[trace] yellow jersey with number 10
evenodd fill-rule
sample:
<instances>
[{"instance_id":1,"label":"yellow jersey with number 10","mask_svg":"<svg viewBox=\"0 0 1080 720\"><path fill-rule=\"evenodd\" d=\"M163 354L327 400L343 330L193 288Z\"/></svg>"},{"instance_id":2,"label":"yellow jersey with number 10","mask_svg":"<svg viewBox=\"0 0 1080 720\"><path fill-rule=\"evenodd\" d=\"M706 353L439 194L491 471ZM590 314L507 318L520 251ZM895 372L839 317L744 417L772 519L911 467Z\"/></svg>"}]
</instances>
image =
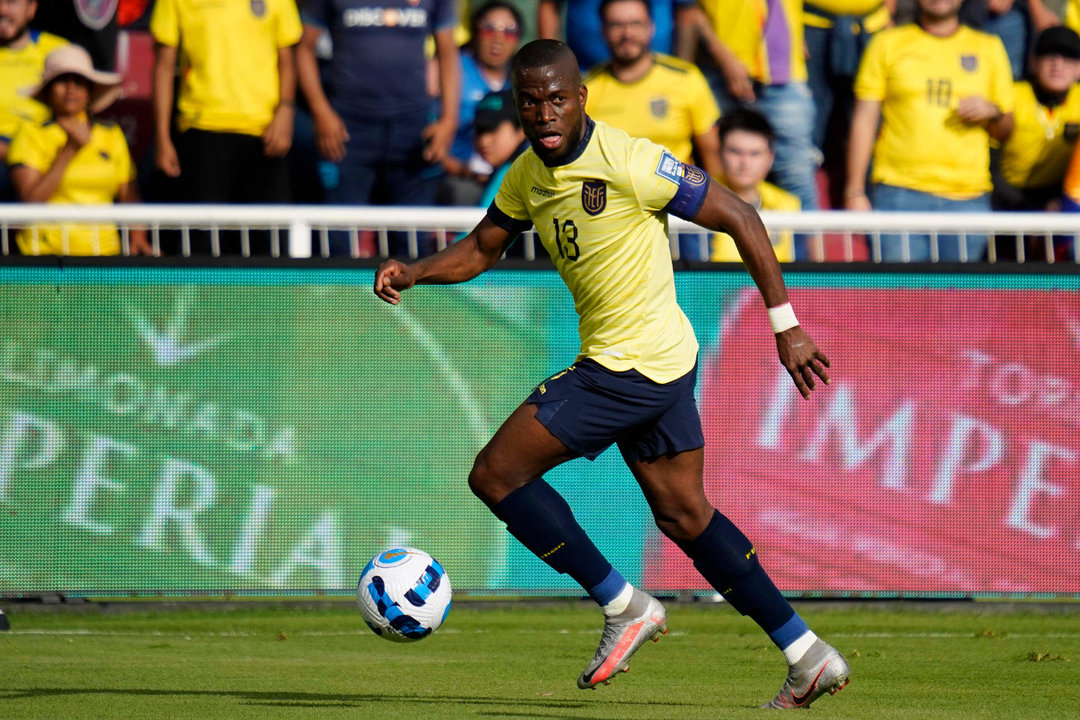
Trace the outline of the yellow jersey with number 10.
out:
<instances>
[{"instance_id":1,"label":"yellow jersey with number 10","mask_svg":"<svg viewBox=\"0 0 1080 720\"><path fill-rule=\"evenodd\" d=\"M493 204L495 209L517 222L530 221L575 300L582 349L577 359L591 358L613 371L634 369L657 383L671 382L693 369L699 348L690 323L677 304L665 208L683 183L684 165L662 146L588 119L585 140L564 164L548 167L530 148L516 159L506 175ZM701 171L690 167L696 182L708 182Z\"/></svg>"},{"instance_id":2,"label":"yellow jersey with number 10","mask_svg":"<svg viewBox=\"0 0 1080 720\"><path fill-rule=\"evenodd\" d=\"M1014 89L1009 61L1000 38L962 26L949 37L935 37L914 24L882 30L871 40L865 52L854 85L856 98L881 102L882 122L873 157L873 181L959 200L972 198L989 191L992 186L989 165L990 137L984 125L967 123L956 116L959 100L977 95L996 104L1004 114L1014 111Z\"/></svg>"}]
</instances>

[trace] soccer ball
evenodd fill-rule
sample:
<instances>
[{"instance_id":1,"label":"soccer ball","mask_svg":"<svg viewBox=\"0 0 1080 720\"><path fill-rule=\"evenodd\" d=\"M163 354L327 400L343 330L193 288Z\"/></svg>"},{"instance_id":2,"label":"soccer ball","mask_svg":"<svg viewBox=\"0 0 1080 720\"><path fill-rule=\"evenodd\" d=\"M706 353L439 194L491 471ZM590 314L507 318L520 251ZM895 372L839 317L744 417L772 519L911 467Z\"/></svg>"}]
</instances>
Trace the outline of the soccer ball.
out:
<instances>
[{"instance_id":1,"label":"soccer ball","mask_svg":"<svg viewBox=\"0 0 1080 720\"><path fill-rule=\"evenodd\" d=\"M450 608L452 591L448 577L440 564L426 552L412 548L393 548L382 552L371 560L364 569L357 586L357 599L362 614L368 626L379 636L395 642L410 642L419 640L433 633L443 622Z\"/></svg>"}]
</instances>

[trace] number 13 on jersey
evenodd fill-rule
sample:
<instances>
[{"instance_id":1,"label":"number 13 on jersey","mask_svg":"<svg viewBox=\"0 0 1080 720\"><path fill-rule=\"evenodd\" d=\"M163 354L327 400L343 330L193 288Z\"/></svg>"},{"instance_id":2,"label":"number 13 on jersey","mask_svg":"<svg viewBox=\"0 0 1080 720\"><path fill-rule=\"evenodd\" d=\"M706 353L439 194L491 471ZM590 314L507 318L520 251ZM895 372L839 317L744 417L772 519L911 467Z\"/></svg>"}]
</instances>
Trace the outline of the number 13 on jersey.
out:
<instances>
[{"instance_id":1,"label":"number 13 on jersey","mask_svg":"<svg viewBox=\"0 0 1080 720\"><path fill-rule=\"evenodd\" d=\"M564 258L573 261L577 260L580 255L580 248L577 243L578 235L578 230L573 220L565 220L560 224L559 218L553 218L553 222L555 231L555 240L558 250L560 258Z\"/></svg>"}]
</instances>

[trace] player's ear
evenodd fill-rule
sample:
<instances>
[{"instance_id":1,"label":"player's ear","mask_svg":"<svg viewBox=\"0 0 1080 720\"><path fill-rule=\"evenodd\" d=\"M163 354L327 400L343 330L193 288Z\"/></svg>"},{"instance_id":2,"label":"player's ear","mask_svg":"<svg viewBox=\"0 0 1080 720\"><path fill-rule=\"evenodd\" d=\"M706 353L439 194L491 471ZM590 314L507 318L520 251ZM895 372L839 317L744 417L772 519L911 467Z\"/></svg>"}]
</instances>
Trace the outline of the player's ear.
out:
<instances>
[{"instance_id":1,"label":"player's ear","mask_svg":"<svg viewBox=\"0 0 1080 720\"><path fill-rule=\"evenodd\" d=\"M585 84L581 84L579 87L579 102L582 108L585 108L586 105L588 92Z\"/></svg>"}]
</instances>

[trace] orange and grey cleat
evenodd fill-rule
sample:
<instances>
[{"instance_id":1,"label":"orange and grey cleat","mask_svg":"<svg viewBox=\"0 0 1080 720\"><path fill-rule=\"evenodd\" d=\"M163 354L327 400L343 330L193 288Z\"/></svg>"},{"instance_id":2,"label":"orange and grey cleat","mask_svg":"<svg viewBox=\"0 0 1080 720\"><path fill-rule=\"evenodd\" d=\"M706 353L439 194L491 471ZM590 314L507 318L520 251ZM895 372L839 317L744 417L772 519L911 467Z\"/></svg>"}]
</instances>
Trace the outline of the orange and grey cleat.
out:
<instances>
[{"instance_id":1,"label":"orange and grey cleat","mask_svg":"<svg viewBox=\"0 0 1080 720\"><path fill-rule=\"evenodd\" d=\"M776 697L761 708L788 709L806 709L812 702L826 693L835 694L845 687L849 682L850 668L838 651L818 638L798 662L790 666L788 676Z\"/></svg>"},{"instance_id":2,"label":"orange and grey cleat","mask_svg":"<svg viewBox=\"0 0 1080 720\"><path fill-rule=\"evenodd\" d=\"M607 617L598 649L593 659L578 678L578 687L582 689L594 688L601 683L607 685L617 673L627 672L631 656L648 640L659 641L659 636L667 633L667 617L665 609L659 601L635 588L630 603L620 615Z\"/></svg>"}]
</instances>

